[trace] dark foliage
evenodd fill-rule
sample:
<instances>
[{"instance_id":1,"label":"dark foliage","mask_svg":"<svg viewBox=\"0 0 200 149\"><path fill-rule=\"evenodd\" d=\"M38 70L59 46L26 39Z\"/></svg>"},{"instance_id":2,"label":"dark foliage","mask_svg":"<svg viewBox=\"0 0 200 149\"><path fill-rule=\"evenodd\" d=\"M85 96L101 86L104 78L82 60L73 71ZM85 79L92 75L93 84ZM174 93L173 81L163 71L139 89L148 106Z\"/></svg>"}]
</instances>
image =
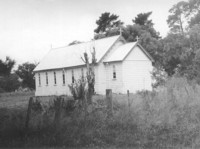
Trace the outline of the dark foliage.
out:
<instances>
[{"instance_id":1,"label":"dark foliage","mask_svg":"<svg viewBox=\"0 0 200 149\"><path fill-rule=\"evenodd\" d=\"M35 84L34 75L33 71L36 66L36 64L26 62L26 63L23 64L18 66L18 70L17 68L16 73L22 80L22 83L23 87L27 87L31 89L34 89L35 88Z\"/></svg>"},{"instance_id":2,"label":"dark foliage","mask_svg":"<svg viewBox=\"0 0 200 149\"><path fill-rule=\"evenodd\" d=\"M71 45L75 45L81 43L81 41L74 40L74 41L68 44L70 46Z\"/></svg>"},{"instance_id":3,"label":"dark foliage","mask_svg":"<svg viewBox=\"0 0 200 149\"><path fill-rule=\"evenodd\" d=\"M106 13L102 13L98 20L96 21L97 27L94 31L96 33L104 34L108 31L116 27L118 27L124 24L122 23L124 22L122 22L117 18L120 17L114 14L110 14L109 12L104 12Z\"/></svg>"},{"instance_id":4,"label":"dark foliage","mask_svg":"<svg viewBox=\"0 0 200 149\"><path fill-rule=\"evenodd\" d=\"M19 87L21 84L19 81L19 77L15 74L11 74L7 76L5 76L0 78L0 88L1 92L10 92L14 91L19 88Z\"/></svg>"},{"instance_id":5,"label":"dark foliage","mask_svg":"<svg viewBox=\"0 0 200 149\"><path fill-rule=\"evenodd\" d=\"M12 60L9 56L8 58L7 56L5 61L0 60L0 76L6 76L10 75L11 71L13 68L15 64L15 60Z\"/></svg>"},{"instance_id":6,"label":"dark foliage","mask_svg":"<svg viewBox=\"0 0 200 149\"><path fill-rule=\"evenodd\" d=\"M152 20L148 20L148 19L152 13L153 12L149 12L145 13L141 13L137 15L138 16L134 18L136 19L132 20L133 22L133 23L143 26L147 26L152 27L153 25Z\"/></svg>"}]
</instances>

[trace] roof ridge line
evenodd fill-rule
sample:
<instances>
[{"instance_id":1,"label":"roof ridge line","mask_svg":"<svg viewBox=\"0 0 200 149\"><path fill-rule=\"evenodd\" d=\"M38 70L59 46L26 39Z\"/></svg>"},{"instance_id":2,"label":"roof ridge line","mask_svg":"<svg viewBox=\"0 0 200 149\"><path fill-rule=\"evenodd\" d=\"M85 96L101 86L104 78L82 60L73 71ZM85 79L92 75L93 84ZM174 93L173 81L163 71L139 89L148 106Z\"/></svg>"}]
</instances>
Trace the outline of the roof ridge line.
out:
<instances>
[{"instance_id":1,"label":"roof ridge line","mask_svg":"<svg viewBox=\"0 0 200 149\"><path fill-rule=\"evenodd\" d=\"M49 50L55 50L67 47L74 46L82 44L90 43L91 42L98 41L106 39L116 37L121 35L116 35L114 36L107 37L105 38L101 38L96 40L92 39L92 40L80 43L72 45L61 46L59 47L52 48Z\"/></svg>"}]
</instances>

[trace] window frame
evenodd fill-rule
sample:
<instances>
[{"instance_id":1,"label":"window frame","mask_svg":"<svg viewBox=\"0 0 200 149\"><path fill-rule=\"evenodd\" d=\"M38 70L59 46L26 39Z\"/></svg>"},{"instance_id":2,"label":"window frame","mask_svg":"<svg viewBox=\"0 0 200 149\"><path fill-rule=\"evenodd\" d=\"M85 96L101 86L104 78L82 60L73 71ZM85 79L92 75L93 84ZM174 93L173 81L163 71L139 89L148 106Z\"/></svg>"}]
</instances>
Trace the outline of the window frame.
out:
<instances>
[{"instance_id":1,"label":"window frame","mask_svg":"<svg viewBox=\"0 0 200 149\"><path fill-rule=\"evenodd\" d=\"M117 79L116 68L116 66L114 64L113 67L112 79L115 80Z\"/></svg>"},{"instance_id":2,"label":"window frame","mask_svg":"<svg viewBox=\"0 0 200 149\"><path fill-rule=\"evenodd\" d=\"M75 83L74 70L72 70L72 83Z\"/></svg>"},{"instance_id":3,"label":"window frame","mask_svg":"<svg viewBox=\"0 0 200 149\"><path fill-rule=\"evenodd\" d=\"M81 68L81 76L83 80L84 78L84 70L85 69Z\"/></svg>"},{"instance_id":4,"label":"window frame","mask_svg":"<svg viewBox=\"0 0 200 149\"><path fill-rule=\"evenodd\" d=\"M57 80L56 75L56 71L53 72L54 76L54 85L57 85Z\"/></svg>"},{"instance_id":5,"label":"window frame","mask_svg":"<svg viewBox=\"0 0 200 149\"><path fill-rule=\"evenodd\" d=\"M63 69L62 74L62 80L64 86L66 84L65 75L65 71Z\"/></svg>"},{"instance_id":6,"label":"window frame","mask_svg":"<svg viewBox=\"0 0 200 149\"><path fill-rule=\"evenodd\" d=\"M45 72L46 78L46 85L47 87L49 83L48 78L48 72Z\"/></svg>"},{"instance_id":7,"label":"window frame","mask_svg":"<svg viewBox=\"0 0 200 149\"><path fill-rule=\"evenodd\" d=\"M41 85L41 77L39 72L38 74L38 81L40 87Z\"/></svg>"}]
</instances>

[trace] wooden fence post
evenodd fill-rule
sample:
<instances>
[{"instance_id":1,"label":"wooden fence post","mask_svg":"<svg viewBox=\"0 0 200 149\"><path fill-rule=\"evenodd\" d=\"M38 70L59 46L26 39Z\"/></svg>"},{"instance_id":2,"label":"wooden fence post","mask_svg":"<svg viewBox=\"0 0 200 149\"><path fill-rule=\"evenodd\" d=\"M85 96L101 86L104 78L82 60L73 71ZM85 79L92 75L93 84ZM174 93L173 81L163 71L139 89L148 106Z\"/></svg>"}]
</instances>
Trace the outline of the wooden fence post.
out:
<instances>
[{"instance_id":1,"label":"wooden fence post","mask_svg":"<svg viewBox=\"0 0 200 149\"><path fill-rule=\"evenodd\" d=\"M129 90L127 90L128 103L129 117L130 115L130 101Z\"/></svg>"},{"instance_id":2,"label":"wooden fence post","mask_svg":"<svg viewBox=\"0 0 200 149\"><path fill-rule=\"evenodd\" d=\"M54 101L55 107L55 114L54 121L55 127L57 130L60 126L61 115L62 107L62 101L63 101L61 97L57 97Z\"/></svg>"},{"instance_id":3,"label":"wooden fence post","mask_svg":"<svg viewBox=\"0 0 200 149\"><path fill-rule=\"evenodd\" d=\"M31 111L33 103L33 97L30 97L29 101L28 106L27 114L25 124L25 129L28 130L29 128L29 124L31 113Z\"/></svg>"},{"instance_id":4,"label":"wooden fence post","mask_svg":"<svg viewBox=\"0 0 200 149\"><path fill-rule=\"evenodd\" d=\"M108 117L111 117L113 114L113 108L112 95L112 90L110 89L106 89L106 95L107 109L107 113Z\"/></svg>"}]
</instances>

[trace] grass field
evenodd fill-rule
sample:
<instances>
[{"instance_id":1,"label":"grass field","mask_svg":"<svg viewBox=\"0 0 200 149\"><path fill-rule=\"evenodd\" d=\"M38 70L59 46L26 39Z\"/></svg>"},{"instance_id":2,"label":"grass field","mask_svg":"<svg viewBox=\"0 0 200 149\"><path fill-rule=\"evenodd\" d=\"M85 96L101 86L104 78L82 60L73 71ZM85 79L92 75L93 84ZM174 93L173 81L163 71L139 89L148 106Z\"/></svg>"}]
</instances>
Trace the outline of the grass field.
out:
<instances>
[{"instance_id":1,"label":"grass field","mask_svg":"<svg viewBox=\"0 0 200 149\"><path fill-rule=\"evenodd\" d=\"M21 92L17 93L13 92L14 93L0 93L0 108L16 108L27 107L28 101L31 96L34 96L34 92Z\"/></svg>"},{"instance_id":2,"label":"grass field","mask_svg":"<svg viewBox=\"0 0 200 149\"><path fill-rule=\"evenodd\" d=\"M67 147L80 148L122 148L157 149L196 149L200 148L200 86L196 84L188 82L182 78L176 78L169 81L163 89L158 92L142 92L135 94L130 94L130 107L129 109L127 95L117 94L113 94L113 116L109 118L107 116L107 111L106 107L105 96L97 95L93 97L95 103L96 103L86 117L83 110L77 108L70 111L68 105L64 103L62 107L62 112L60 126L59 128L55 127L55 123L54 119L55 113L55 105L52 101L54 97L46 97L40 98L41 102L47 103L42 110L33 111L31 117L29 131L25 130L24 127L26 116L28 99L35 94L33 92L21 93L8 93L0 95L0 147L21 147L25 148L29 147L60 147L69 148ZM96 105L101 105L103 108L95 108Z\"/></svg>"},{"instance_id":3,"label":"grass field","mask_svg":"<svg viewBox=\"0 0 200 149\"><path fill-rule=\"evenodd\" d=\"M14 92L12 93L0 93L0 108L20 108L27 107L29 99L29 98L34 96L34 92ZM127 95L121 94L113 94L112 96L114 101L115 101L122 104L128 104L128 99ZM48 97L39 97L39 98L42 102L46 102L47 103L52 100L53 100L54 97L52 96ZM94 102L95 101L99 99L105 99L105 96L101 95L97 95L93 96L93 98ZM135 95L130 93L130 97L131 101L135 98Z\"/></svg>"}]
</instances>

